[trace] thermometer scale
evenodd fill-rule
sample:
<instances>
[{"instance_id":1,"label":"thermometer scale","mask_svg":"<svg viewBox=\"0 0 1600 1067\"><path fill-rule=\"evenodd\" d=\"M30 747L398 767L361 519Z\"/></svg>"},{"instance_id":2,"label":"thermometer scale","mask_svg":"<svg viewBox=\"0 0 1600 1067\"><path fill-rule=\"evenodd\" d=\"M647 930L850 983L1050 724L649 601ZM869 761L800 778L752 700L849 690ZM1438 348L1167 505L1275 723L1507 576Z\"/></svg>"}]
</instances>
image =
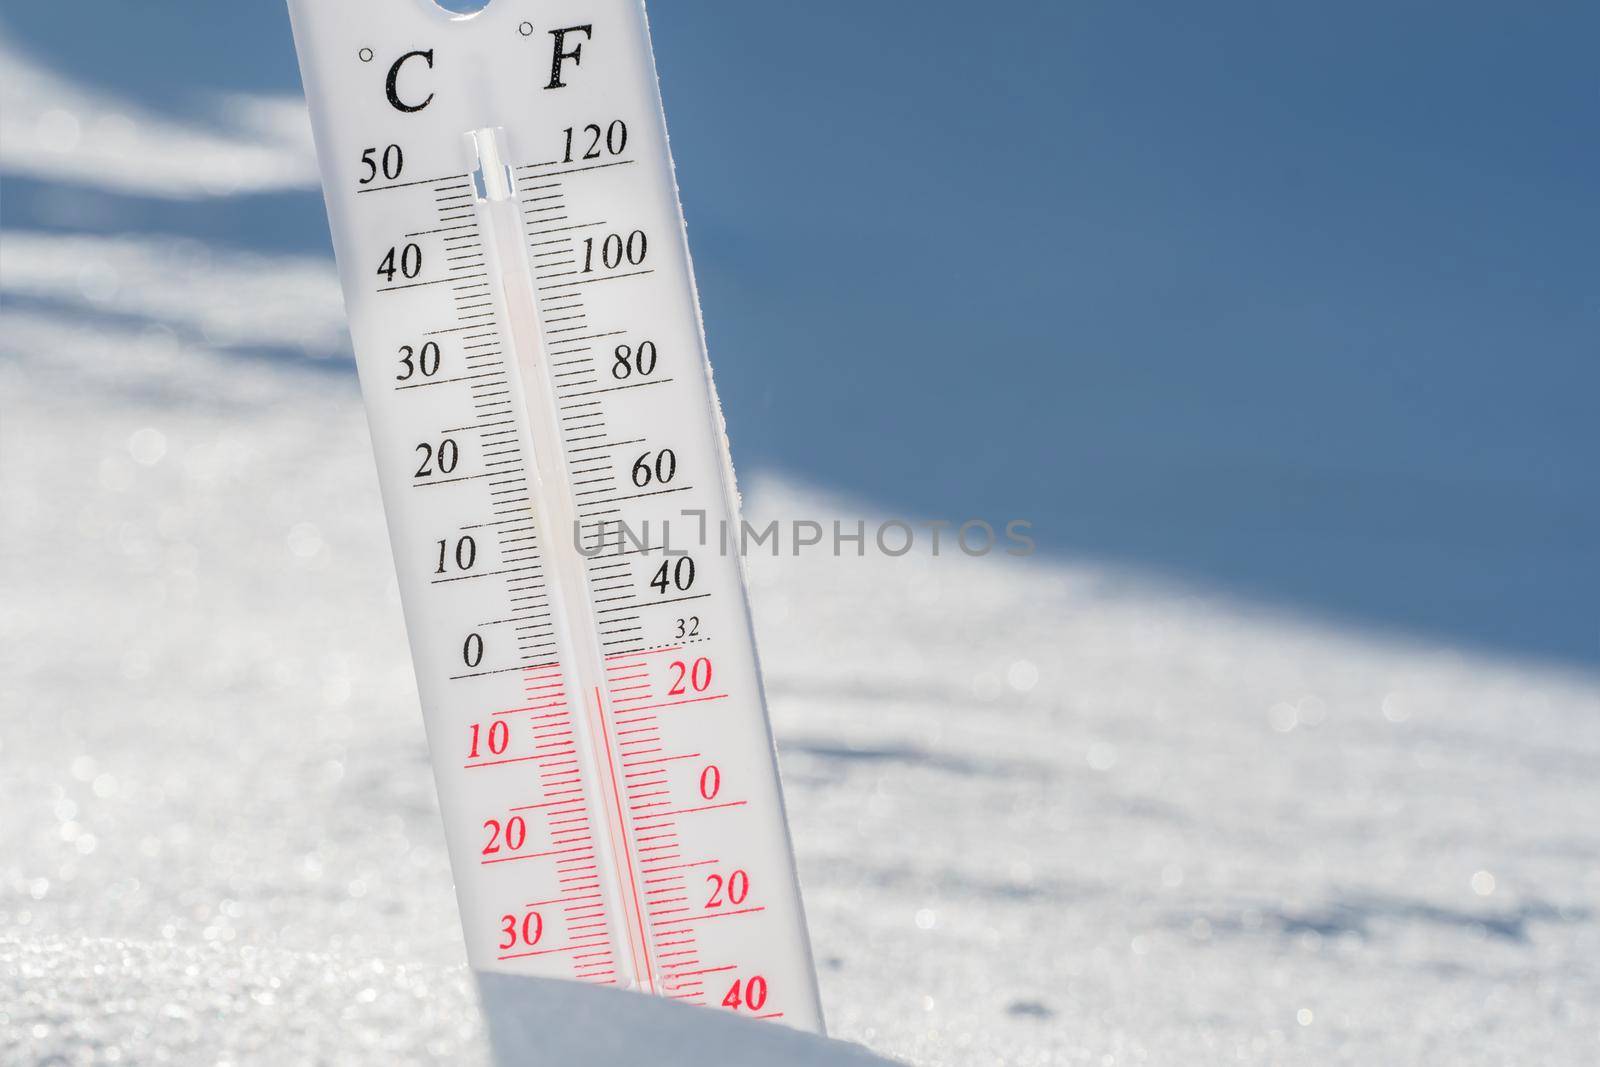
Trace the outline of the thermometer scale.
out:
<instances>
[{"instance_id":1,"label":"thermometer scale","mask_svg":"<svg viewBox=\"0 0 1600 1067\"><path fill-rule=\"evenodd\" d=\"M700 531L737 528L737 499L704 342L644 11L638 0L494 0L473 16L452 15L426 0L289 0L470 959L473 968L609 984L820 1031L822 1022L739 562Z\"/></svg>"}]
</instances>

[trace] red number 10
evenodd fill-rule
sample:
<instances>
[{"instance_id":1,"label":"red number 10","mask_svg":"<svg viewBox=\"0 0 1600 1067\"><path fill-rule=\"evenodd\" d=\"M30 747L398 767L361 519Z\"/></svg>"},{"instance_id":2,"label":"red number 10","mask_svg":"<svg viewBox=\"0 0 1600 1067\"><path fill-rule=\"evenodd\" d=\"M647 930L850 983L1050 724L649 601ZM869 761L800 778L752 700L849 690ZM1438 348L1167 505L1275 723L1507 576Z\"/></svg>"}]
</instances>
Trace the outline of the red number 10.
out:
<instances>
[{"instance_id":1,"label":"red number 10","mask_svg":"<svg viewBox=\"0 0 1600 1067\"><path fill-rule=\"evenodd\" d=\"M474 723L471 727L471 740L469 758L478 758L480 754L480 744L486 744L489 754L500 755L506 751L509 743L509 728L503 720L497 720L490 724L485 736L480 735L486 732L481 731L480 724Z\"/></svg>"}]
</instances>

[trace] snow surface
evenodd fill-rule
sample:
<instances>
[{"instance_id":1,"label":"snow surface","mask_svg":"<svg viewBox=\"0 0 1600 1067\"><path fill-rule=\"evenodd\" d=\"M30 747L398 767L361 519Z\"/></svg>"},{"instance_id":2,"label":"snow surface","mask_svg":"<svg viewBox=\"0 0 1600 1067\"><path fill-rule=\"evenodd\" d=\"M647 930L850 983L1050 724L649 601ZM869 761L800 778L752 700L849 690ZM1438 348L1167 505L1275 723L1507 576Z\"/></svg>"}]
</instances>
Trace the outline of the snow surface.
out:
<instances>
[{"instance_id":1,"label":"snow surface","mask_svg":"<svg viewBox=\"0 0 1600 1067\"><path fill-rule=\"evenodd\" d=\"M76 83L43 66L0 33L0 168L12 175L81 182L106 189L177 200L316 186L317 173L302 101L274 97L237 95L217 102L214 122L206 127L145 111L109 93Z\"/></svg>"},{"instance_id":2,"label":"snow surface","mask_svg":"<svg viewBox=\"0 0 1600 1067\"><path fill-rule=\"evenodd\" d=\"M1331 625L1079 560L973 560L752 558L753 597L825 1005L834 1036L911 1064L1575 1064L1592 1062L1600 1033L1600 678ZM870 1063L869 1051L624 994L492 978L481 999L464 958L361 404L343 345L334 275L326 260L217 252L194 241L0 233L0 1015L0 1063L474 1063L498 1048L505 1062L765 1063ZM309 181L302 140L281 101L258 101L211 129L126 114L89 140L79 136L102 102L7 53L0 169L182 199L222 195L243 167L273 188ZM864 506L745 470L748 510L755 519L862 515Z\"/></svg>"},{"instance_id":3,"label":"snow surface","mask_svg":"<svg viewBox=\"0 0 1600 1067\"><path fill-rule=\"evenodd\" d=\"M1581 1063L1600 1034L1600 797L1600 684L1590 677L1330 628L1082 563L921 557L751 559L754 600L825 1003L834 1034L911 1063ZM0 1046L9 1062L450 1062L488 1048L461 943L359 395L346 363L259 358L197 341L207 330L259 342L270 321L248 306L204 330L169 307L138 248L6 234L0 241L4 296L0 510ZM605 1016L618 1041L659 1039L647 1007L620 993L595 1008L517 991L494 998L496 1026L539 1018L543 1062L562 1062L563 1020ZM757 477L748 505L757 518L860 513L817 492ZM95 271L77 294L58 284L68 243ZM705 1026L729 1025L688 1008L686 1046L728 1047ZM277 344L295 345L310 317L283 322ZM53 285L56 301L44 310L14 300ZM302 284L303 263L279 263L286 292Z\"/></svg>"}]
</instances>

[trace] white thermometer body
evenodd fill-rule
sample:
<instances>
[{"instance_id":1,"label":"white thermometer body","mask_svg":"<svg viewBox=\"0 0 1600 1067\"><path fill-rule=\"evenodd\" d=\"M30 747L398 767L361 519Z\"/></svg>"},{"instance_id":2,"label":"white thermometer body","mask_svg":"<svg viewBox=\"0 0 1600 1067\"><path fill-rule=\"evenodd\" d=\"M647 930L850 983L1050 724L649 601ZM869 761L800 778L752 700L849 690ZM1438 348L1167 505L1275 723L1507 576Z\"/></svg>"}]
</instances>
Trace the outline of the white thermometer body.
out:
<instances>
[{"instance_id":1,"label":"white thermometer body","mask_svg":"<svg viewBox=\"0 0 1600 1067\"><path fill-rule=\"evenodd\" d=\"M738 527L737 500L705 348L644 13L638 0L497 0L473 17L450 16L427 0L289 0L339 267L369 419L470 959L475 968L614 984L820 1031L821 1018L739 560L720 546L717 530Z\"/></svg>"}]
</instances>

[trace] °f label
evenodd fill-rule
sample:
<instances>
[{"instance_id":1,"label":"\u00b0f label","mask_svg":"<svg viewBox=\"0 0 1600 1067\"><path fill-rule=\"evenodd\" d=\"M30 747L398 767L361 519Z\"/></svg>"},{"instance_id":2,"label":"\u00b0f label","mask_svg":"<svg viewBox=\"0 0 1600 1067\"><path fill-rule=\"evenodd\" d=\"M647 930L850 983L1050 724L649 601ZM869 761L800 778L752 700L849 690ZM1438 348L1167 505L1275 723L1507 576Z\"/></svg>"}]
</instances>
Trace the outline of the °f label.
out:
<instances>
[{"instance_id":1,"label":"\u00b0f label","mask_svg":"<svg viewBox=\"0 0 1600 1067\"><path fill-rule=\"evenodd\" d=\"M708 366L643 7L635 0L495 0L473 17L451 16L427 0L289 0L339 267L366 402L470 959L474 967L613 984L820 1031L821 1019L739 561L698 532L736 523L736 497Z\"/></svg>"}]
</instances>

